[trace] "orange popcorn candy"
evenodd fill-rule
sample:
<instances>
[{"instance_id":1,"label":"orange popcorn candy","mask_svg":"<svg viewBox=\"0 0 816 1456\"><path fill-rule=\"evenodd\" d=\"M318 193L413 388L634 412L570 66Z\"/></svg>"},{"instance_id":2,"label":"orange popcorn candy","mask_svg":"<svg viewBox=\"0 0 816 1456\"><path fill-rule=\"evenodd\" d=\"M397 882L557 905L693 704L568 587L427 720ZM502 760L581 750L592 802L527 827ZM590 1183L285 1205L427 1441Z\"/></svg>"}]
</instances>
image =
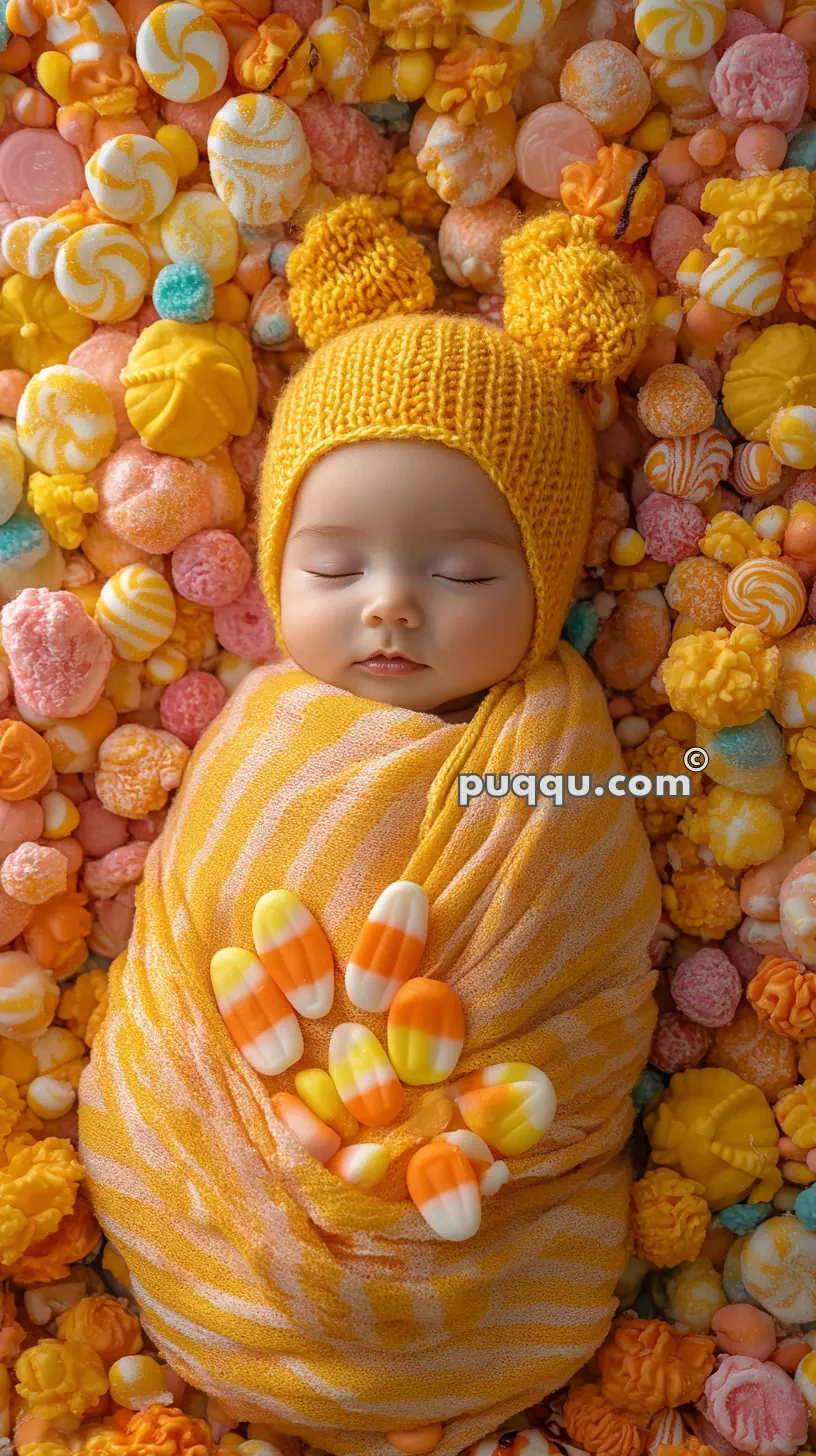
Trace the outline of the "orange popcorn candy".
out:
<instances>
[{"instance_id":1,"label":"orange popcorn candy","mask_svg":"<svg viewBox=\"0 0 816 1456\"><path fill-rule=\"evenodd\" d=\"M719 940L739 924L742 918L738 892L728 885L718 870L710 866L704 868L678 872L673 877L671 885L664 886L663 895L664 905L673 923L686 934Z\"/></svg>"},{"instance_id":2,"label":"orange popcorn candy","mask_svg":"<svg viewBox=\"0 0 816 1456\"><path fill-rule=\"evenodd\" d=\"M13 802L37 796L44 787L52 772L52 762L50 752L42 737L32 728L23 722L12 719L0 719L0 799Z\"/></svg>"},{"instance_id":3,"label":"orange popcorn candy","mask_svg":"<svg viewBox=\"0 0 816 1456\"><path fill-rule=\"evenodd\" d=\"M97 797L110 812L126 818L142 819L164 807L170 791L178 787L191 752L173 734L132 723L123 725L112 732L100 747L95 779Z\"/></svg>"},{"instance_id":4,"label":"orange popcorn candy","mask_svg":"<svg viewBox=\"0 0 816 1456\"><path fill-rule=\"evenodd\" d=\"M707 1058L707 1065L732 1071L744 1080L758 1087L769 1101L775 1101L783 1091L796 1081L796 1052L794 1044L790 1039L777 1033L768 1022L759 1019L750 1004L742 1001L730 1026L716 1028Z\"/></svg>"},{"instance_id":5,"label":"orange popcorn candy","mask_svg":"<svg viewBox=\"0 0 816 1456\"><path fill-rule=\"evenodd\" d=\"M57 979L65 978L75 973L85 962L88 952L85 938L91 933L92 916L86 908L88 896L76 890L66 890L36 908L24 932L24 938L28 952L42 967L52 970Z\"/></svg>"},{"instance_id":6,"label":"orange popcorn candy","mask_svg":"<svg viewBox=\"0 0 816 1456\"><path fill-rule=\"evenodd\" d=\"M604 240L631 243L648 236L665 199L665 191L662 183L645 155L614 142L610 147L600 147L595 162L573 162L563 167L561 181L561 198L570 213L597 219L599 237Z\"/></svg>"},{"instance_id":7,"label":"orange popcorn candy","mask_svg":"<svg viewBox=\"0 0 816 1456\"><path fill-rule=\"evenodd\" d=\"M816 1036L816 974L810 971L800 962L791 958L768 956L760 962L756 975L747 986L746 995L759 1016L768 1023L774 1031L795 1041L801 1041Z\"/></svg>"},{"instance_id":8,"label":"orange popcorn candy","mask_svg":"<svg viewBox=\"0 0 816 1456\"><path fill-rule=\"evenodd\" d=\"M107 1371L118 1359L139 1353L144 1345L138 1317L127 1310L119 1300L108 1294L86 1297L61 1315L57 1323L57 1333L60 1340L81 1342L91 1346L100 1357Z\"/></svg>"},{"instance_id":9,"label":"orange popcorn candy","mask_svg":"<svg viewBox=\"0 0 816 1456\"><path fill-rule=\"evenodd\" d=\"M614 1322L610 1334L598 1353L602 1392L613 1406L636 1415L651 1414L698 1400L715 1363L713 1338L699 1334L684 1334L660 1320L622 1317Z\"/></svg>"},{"instance_id":10,"label":"orange popcorn candy","mask_svg":"<svg viewBox=\"0 0 816 1456\"><path fill-rule=\"evenodd\" d=\"M630 1227L637 1256L658 1267L673 1268L682 1262L694 1260L700 1253L711 1217L702 1184L664 1168L648 1173L633 1185L631 1193Z\"/></svg>"},{"instance_id":11,"label":"orange popcorn candy","mask_svg":"<svg viewBox=\"0 0 816 1456\"><path fill-rule=\"evenodd\" d=\"M113 1448L117 1451L140 1453L155 1452L161 1456L215 1456L216 1451L209 1425L204 1421L188 1416L175 1407L152 1406L143 1411L135 1413L124 1429L122 1446Z\"/></svg>"},{"instance_id":12,"label":"orange popcorn candy","mask_svg":"<svg viewBox=\"0 0 816 1456\"><path fill-rule=\"evenodd\" d=\"M40 1242L31 1245L23 1256L9 1269L9 1275L17 1284L25 1286L64 1279L69 1275L71 1265L81 1261L94 1251L100 1239L100 1230L90 1205L83 1195L78 1195L73 1211L63 1217L55 1231Z\"/></svg>"},{"instance_id":13,"label":"orange popcorn candy","mask_svg":"<svg viewBox=\"0 0 816 1456\"><path fill-rule=\"evenodd\" d=\"M596 1384L589 1384L573 1387L565 1403L562 1416L567 1433L574 1442L591 1456L641 1456L646 1444L646 1432L639 1428L628 1413L614 1408Z\"/></svg>"}]
</instances>

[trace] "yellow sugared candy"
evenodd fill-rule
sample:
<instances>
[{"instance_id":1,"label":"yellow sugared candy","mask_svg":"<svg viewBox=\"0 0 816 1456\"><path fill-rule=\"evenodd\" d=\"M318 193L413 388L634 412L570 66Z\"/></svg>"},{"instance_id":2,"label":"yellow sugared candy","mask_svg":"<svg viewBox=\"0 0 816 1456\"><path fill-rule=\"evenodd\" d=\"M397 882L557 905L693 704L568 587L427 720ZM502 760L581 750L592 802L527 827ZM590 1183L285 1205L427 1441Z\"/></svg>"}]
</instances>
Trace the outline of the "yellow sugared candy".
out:
<instances>
[{"instance_id":1,"label":"yellow sugared candy","mask_svg":"<svg viewBox=\"0 0 816 1456\"><path fill-rule=\"evenodd\" d=\"M210 128L207 145L212 182L217 194L237 222L256 228L263 228L289 219L304 197L311 168L311 156L303 129L294 111L276 97L251 93L232 98L217 112Z\"/></svg>"},{"instance_id":2,"label":"yellow sugared candy","mask_svg":"<svg viewBox=\"0 0 816 1456\"><path fill-rule=\"evenodd\" d=\"M370 1029L355 1023L342 1023L332 1031L329 1049L329 1073L345 1106L358 1121L366 1126L380 1126L393 1122L402 1109L404 1098L403 1089L383 1048Z\"/></svg>"},{"instance_id":3,"label":"yellow sugared candy","mask_svg":"<svg viewBox=\"0 0 816 1456\"><path fill-rule=\"evenodd\" d=\"M31 1042L48 1028L54 1016L59 998L59 990L52 974L42 968L29 956L21 952L0 952L0 1034L13 1041Z\"/></svg>"},{"instance_id":4,"label":"yellow sugared candy","mask_svg":"<svg viewBox=\"0 0 816 1456\"><path fill-rule=\"evenodd\" d=\"M416 1151L408 1164L406 1179L409 1194L419 1213L437 1235L447 1241L461 1242L473 1236L478 1230L481 1220L481 1198L477 1177L469 1161L458 1147L440 1139L436 1139Z\"/></svg>"},{"instance_id":5,"label":"yellow sugared candy","mask_svg":"<svg viewBox=\"0 0 816 1456\"><path fill-rule=\"evenodd\" d=\"M104 583L97 603L95 615L97 623L111 640L118 656L126 661L143 662L170 636L176 621L176 607L172 590L165 578L152 567L135 563L119 570Z\"/></svg>"},{"instance_id":6,"label":"yellow sugared candy","mask_svg":"<svg viewBox=\"0 0 816 1456\"><path fill-rule=\"evenodd\" d=\"M302 1033L294 1012L264 965L246 950L227 948L216 953L211 960L210 973L213 990L220 1014L233 1040L249 1064L263 1076L277 1076L299 1060L303 1053Z\"/></svg>"},{"instance_id":7,"label":"yellow sugared candy","mask_svg":"<svg viewBox=\"0 0 816 1456\"><path fill-rule=\"evenodd\" d=\"M174 1399L167 1381L166 1368L148 1355L135 1354L122 1357L111 1366L108 1375L111 1397L120 1406L127 1410L140 1411L152 1405L173 1405Z\"/></svg>"},{"instance_id":8,"label":"yellow sugared candy","mask_svg":"<svg viewBox=\"0 0 816 1456\"><path fill-rule=\"evenodd\" d=\"M170 153L152 138L134 134L127 134L110 138L94 153L85 166L86 183L91 194L100 209L118 223L144 223L163 213L175 194L178 178L176 165Z\"/></svg>"},{"instance_id":9,"label":"yellow sugared candy","mask_svg":"<svg viewBox=\"0 0 816 1456\"><path fill-rule=\"evenodd\" d=\"M46 1121L58 1119L70 1110L76 1103L76 1091L70 1082L55 1076L45 1074L35 1078L29 1085L26 1095L28 1106L35 1115Z\"/></svg>"},{"instance_id":10,"label":"yellow sugared candy","mask_svg":"<svg viewBox=\"0 0 816 1456\"><path fill-rule=\"evenodd\" d=\"M181 324L172 320L161 320L145 329L135 342L120 377L125 387L125 406L131 423L148 449L188 459L208 455L232 435L247 435L255 422L257 406L257 374L249 341L233 326L223 323Z\"/></svg>"},{"instance_id":11,"label":"yellow sugared candy","mask_svg":"<svg viewBox=\"0 0 816 1456\"><path fill-rule=\"evenodd\" d=\"M709 1206L716 1210L742 1200L750 1190L761 1198L771 1198L782 1181L777 1171L778 1153L778 1134L773 1114L762 1092L730 1071L717 1068L694 1069L674 1075L658 1108L643 1120L651 1145L653 1163L659 1167L669 1167L702 1184Z\"/></svg>"},{"instance_id":12,"label":"yellow sugared candy","mask_svg":"<svg viewBox=\"0 0 816 1456\"><path fill-rule=\"evenodd\" d=\"M699 283L699 296L713 305L735 314L759 317L773 310L780 298L783 284L784 271L777 258L748 258L739 248L729 247L723 249L717 258L704 270Z\"/></svg>"},{"instance_id":13,"label":"yellow sugared candy","mask_svg":"<svg viewBox=\"0 0 816 1456\"><path fill-rule=\"evenodd\" d=\"M816 1350L802 1359L796 1370L793 1378L807 1405L811 1425L816 1421Z\"/></svg>"},{"instance_id":14,"label":"yellow sugared candy","mask_svg":"<svg viewBox=\"0 0 816 1456\"><path fill-rule=\"evenodd\" d=\"M536 40L552 28L559 16L562 6L562 0L465 0L462 11L469 24L481 35L511 45L522 45Z\"/></svg>"},{"instance_id":15,"label":"yellow sugared candy","mask_svg":"<svg viewBox=\"0 0 816 1456\"><path fill-rule=\"evenodd\" d=\"M85 372L67 365L54 365L35 374L26 386L19 404L16 422L18 442L24 454L38 469L51 476L66 472L88 473L108 455L114 443L116 424L112 405L104 387Z\"/></svg>"},{"instance_id":16,"label":"yellow sugared candy","mask_svg":"<svg viewBox=\"0 0 816 1456\"><path fill-rule=\"evenodd\" d=\"M387 1046L392 1065L403 1083L412 1086L428 1085L444 1081L451 1075L461 1054L465 1035L464 1011L458 994L446 983L425 978L412 978L405 983L396 994L389 1010L387 1025Z\"/></svg>"},{"instance_id":17,"label":"yellow sugared candy","mask_svg":"<svg viewBox=\"0 0 816 1456\"><path fill-rule=\"evenodd\" d=\"M161 216L159 229L162 249L171 262L196 262L209 273L215 286L225 283L232 277L238 263L239 237L237 224L224 202L212 193L189 191L176 196Z\"/></svg>"},{"instance_id":18,"label":"yellow sugared candy","mask_svg":"<svg viewBox=\"0 0 816 1456\"><path fill-rule=\"evenodd\" d=\"M296 1093L315 1115L340 1135L344 1141L349 1141L356 1136L359 1126L342 1102L331 1078L324 1069L308 1068L295 1073L294 1081Z\"/></svg>"},{"instance_id":19,"label":"yellow sugared candy","mask_svg":"<svg viewBox=\"0 0 816 1456\"><path fill-rule=\"evenodd\" d=\"M219 91L226 78L229 62L229 46L217 23L197 5L181 0L175 0L152 9L141 25L136 38L136 59L147 84L159 95L173 102L190 103L200 102Z\"/></svg>"},{"instance_id":20,"label":"yellow sugared candy","mask_svg":"<svg viewBox=\"0 0 816 1456\"><path fill-rule=\"evenodd\" d=\"M556 1095L550 1080L543 1071L527 1063L506 1062L493 1065L469 1074L453 1085L451 1094L467 1127L484 1139L488 1146L504 1156L519 1156L529 1151L551 1126L556 1112Z\"/></svg>"},{"instance_id":21,"label":"yellow sugared candy","mask_svg":"<svg viewBox=\"0 0 816 1456\"><path fill-rule=\"evenodd\" d=\"M725 0L638 0L635 12L635 26L638 39L651 54L665 60L689 60L702 56L716 44L725 29L727 14Z\"/></svg>"},{"instance_id":22,"label":"yellow sugared candy","mask_svg":"<svg viewBox=\"0 0 816 1456\"><path fill-rule=\"evenodd\" d=\"M340 1147L340 1136L320 1119L311 1110L298 1096L287 1093L280 1093L273 1096L272 1103L277 1114L304 1148L318 1161L325 1164L337 1153Z\"/></svg>"},{"instance_id":23,"label":"yellow sugared candy","mask_svg":"<svg viewBox=\"0 0 816 1456\"><path fill-rule=\"evenodd\" d=\"M816 1232L804 1227L793 1214L767 1219L746 1238L741 1251L740 1270L742 1281L749 1295L785 1326L808 1324L816 1319Z\"/></svg>"},{"instance_id":24,"label":"yellow sugared candy","mask_svg":"<svg viewBox=\"0 0 816 1456\"><path fill-rule=\"evenodd\" d=\"M783 465L799 470L808 470L816 466L816 408L812 405L797 405L780 410L774 417L768 433L768 442L777 460Z\"/></svg>"},{"instance_id":25,"label":"yellow sugared candy","mask_svg":"<svg viewBox=\"0 0 816 1456\"><path fill-rule=\"evenodd\" d=\"M773 420L780 409L802 404L816 406L816 329L808 325L790 323L770 326L739 349L726 374L722 393L725 412L735 429L749 440L767 442Z\"/></svg>"},{"instance_id":26,"label":"yellow sugared candy","mask_svg":"<svg viewBox=\"0 0 816 1456\"><path fill-rule=\"evenodd\" d=\"M58 222L40 216L28 216L9 223L4 227L2 234L2 254L5 261L12 270L29 278L40 279L53 272L58 251L69 235L68 230Z\"/></svg>"},{"instance_id":27,"label":"yellow sugared candy","mask_svg":"<svg viewBox=\"0 0 816 1456\"><path fill-rule=\"evenodd\" d=\"M380 1144L370 1144L360 1143L341 1148L326 1163L327 1170L347 1183L365 1188L372 1187L384 1177L390 1164L390 1154L386 1147Z\"/></svg>"},{"instance_id":28,"label":"yellow sugared candy","mask_svg":"<svg viewBox=\"0 0 816 1456\"><path fill-rule=\"evenodd\" d=\"M423 887L409 881L397 881L386 887L371 910L354 946L345 974L346 993L354 1006L367 1011L379 1012L388 1010L398 990L414 975L423 953L427 934L428 912L428 896Z\"/></svg>"},{"instance_id":29,"label":"yellow sugared candy","mask_svg":"<svg viewBox=\"0 0 816 1456\"><path fill-rule=\"evenodd\" d=\"M112 323L129 319L141 307L150 278L150 262L145 248L129 231L115 223L97 223L81 229L70 236L57 252L54 276L56 285L63 298L79 313L98 322Z\"/></svg>"},{"instance_id":30,"label":"yellow sugared candy","mask_svg":"<svg viewBox=\"0 0 816 1456\"><path fill-rule=\"evenodd\" d=\"M316 79L321 89L339 101L352 105L363 100L363 87L370 64L378 47L380 37L378 32L360 12L348 4L339 4L333 10L317 19L309 29L309 39L317 56Z\"/></svg>"},{"instance_id":31,"label":"yellow sugared candy","mask_svg":"<svg viewBox=\"0 0 816 1456\"><path fill-rule=\"evenodd\" d=\"M711 849L716 863L738 872L771 859L780 852L784 841L785 829L782 815L766 797L717 785L711 789L697 809L690 811L686 829L693 844L707 845Z\"/></svg>"},{"instance_id":32,"label":"yellow sugared candy","mask_svg":"<svg viewBox=\"0 0 816 1456\"><path fill-rule=\"evenodd\" d=\"M308 1019L317 1019L327 1014L333 1004L335 984L333 953L325 934L308 909L292 891L281 889L267 892L257 903L253 915L253 938L258 956L279 989L299 1014Z\"/></svg>"},{"instance_id":33,"label":"yellow sugared candy","mask_svg":"<svg viewBox=\"0 0 816 1456\"><path fill-rule=\"evenodd\" d=\"M781 560L751 558L732 568L723 589L723 610L731 625L751 624L772 638L784 637L795 628L806 608L807 595L801 578L796 570Z\"/></svg>"}]
</instances>

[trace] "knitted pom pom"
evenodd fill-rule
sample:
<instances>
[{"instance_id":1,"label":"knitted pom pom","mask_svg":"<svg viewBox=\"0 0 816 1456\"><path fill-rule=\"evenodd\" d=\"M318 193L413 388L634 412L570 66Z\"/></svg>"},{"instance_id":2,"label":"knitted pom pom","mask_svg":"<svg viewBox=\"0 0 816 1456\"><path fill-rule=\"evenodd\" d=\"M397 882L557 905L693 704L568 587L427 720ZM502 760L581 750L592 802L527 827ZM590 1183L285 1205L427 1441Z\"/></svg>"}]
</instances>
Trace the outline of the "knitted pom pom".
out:
<instances>
[{"instance_id":1,"label":"knitted pom pom","mask_svg":"<svg viewBox=\"0 0 816 1456\"><path fill-rule=\"evenodd\" d=\"M554 212L534 218L506 240L503 247L504 325L513 337L531 347L552 371L580 383L607 383L626 370L644 347L648 323L644 290L635 273L617 253L597 240L595 223L587 218Z\"/></svg>"},{"instance_id":2,"label":"knitted pom pom","mask_svg":"<svg viewBox=\"0 0 816 1456\"><path fill-rule=\"evenodd\" d=\"M376 198L360 196L342 201L315 216L307 223L301 243L293 250L286 268L290 285L289 308L302 340L311 349L356 325L394 314L416 312L432 306L436 292L430 276L431 265L425 250L400 223L387 217Z\"/></svg>"}]
</instances>

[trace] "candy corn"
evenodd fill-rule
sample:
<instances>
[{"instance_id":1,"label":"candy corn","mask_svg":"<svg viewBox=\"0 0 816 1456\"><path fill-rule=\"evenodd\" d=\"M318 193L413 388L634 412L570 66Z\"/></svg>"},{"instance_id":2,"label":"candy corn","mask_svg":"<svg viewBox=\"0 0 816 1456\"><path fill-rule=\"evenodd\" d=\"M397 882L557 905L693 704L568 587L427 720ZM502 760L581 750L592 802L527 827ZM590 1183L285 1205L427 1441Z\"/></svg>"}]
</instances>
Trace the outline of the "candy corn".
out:
<instances>
[{"instance_id":1,"label":"candy corn","mask_svg":"<svg viewBox=\"0 0 816 1456\"><path fill-rule=\"evenodd\" d=\"M271 1076L277 1075L296 1063L303 1053L303 1039L299 1024L290 1005L263 964L250 953L239 948L227 948L216 953L211 960L210 975L218 1009L233 1040L251 1066L262 1075Z\"/></svg>"},{"instance_id":2,"label":"candy corn","mask_svg":"<svg viewBox=\"0 0 816 1456\"><path fill-rule=\"evenodd\" d=\"M445 1240L458 1242L472 1237L479 1229L481 1218L481 1199L476 1174L462 1151L449 1142L439 1139L425 1145L411 1157L406 1174L408 1192L419 1212L435 1233Z\"/></svg>"},{"instance_id":3,"label":"candy corn","mask_svg":"<svg viewBox=\"0 0 816 1456\"><path fill-rule=\"evenodd\" d=\"M341 1140L338 1134L319 1119L298 1096L286 1093L279 1093L272 1098L273 1105L277 1114L304 1148L321 1163L327 1163L339 1149Z\"/></svg>"},{"instance_id":4,"label":"candy corn","mask_svg":"<svg viewBox=\"0 0 816 1456\"><path fill-rule=\"evenodd\" d=\"M337 1132L344 1141L349 1141L356 1136L360 1126L357 1121L344 1106L328 1072L321 1069L309 1068L295 1074L295 1091L315 1115Z\"/></svg>"},{"instance_id":5,"label":"candy corn","mask_svg":"<svg viewBox=\"0 0 816 1456\"><path fill-rule=\"evenodd\" d=\"M468 1128L483 1138L491 1148L506 1156L517 1156L527 1152L550 1127L556 1112L556 1096L550 1080L545 1073L529 1064L508 1062L493 1065L470 1074L454 1084L451 1093Z\"/></svg>"},{"instance_id":6,"label":"candy corn","mask_svg":"<svg viewBox=\"0 0 816 1456\"><path fill-rule=\"evenodd\" d=\"M399 988L414 975L424 950L428 919L428 897L423 887L408 881L395 881L384 890L371 910L355 944L345 975L346 991L352 1003L361 1009L376 1013L388 1010Z\"/></svg>"},{"instance_id":7,"label":"candy corn","mask_svg":"<svg viewBox=\"0 0 816 1456\"><path fill-rule=\"evenodd\" d=\"M253 916L253 935L258 955L274 981L298 1013L308 1019L319 1019L330 1010L334 997L334 966L331 948L324 933L312 915L295 894L287 890L273 890L262 896L256 905Z\"/></svg>"},{"instance_id":8,"label":"candy corn","mask_svg":"<svg viewBox=\"0 0 816 1456\"><path fill-rule=\"evenodd\" d=\"M345 1106L359 1122L367 1126L385 1125L393 1121L402 1109L404 1098L403 1089L385 1052L374 1034L364 1026L353 1023L342 1023L332 1031L329 1048L329 1073Z\"/></svg>"},{"instance_id":9,"label":"candy corn","mask_svg":"<svg viewBox=\"0 0 816 1456\"><path fill-rule=\"evenodd\" d=\"M382 1179L388 1169L390 1158L387 1148L379 1144L353 1144L340 1149L326 1164L328 1170L348 1183L365 1188L372 1187Z\"/></svg>"},{"instance_id":10,"label":"candy corn","mask_svg":"<svg viewBox=\"0 0 816 1456\"><path fill-rule=\"evenodd\" d=\"M468 1160L478 1180L480 1192L483 1197L492 1196L509 1180L509 1170L505 1161L495 1160L484 1140L476 1134L468 1130L456 1130L441 1134L443 1140L459 1148Z\"/></svg>"},{"instance_id":11,"label":"candy corn","mask_svg":"<svg viewBox=\"0 0 816 1456\"><path fill-rule=\"evenodd\" d=\"M425 978L413 978L398 990L389 1009L387 1028L387 1043L389 1055L395 1070L403 1083L412 1086L432 1084L443 1081L450 1076L461 1054L465 1033L464 1011L458 994L446 983Z\"/></svg>"}]
</instances>

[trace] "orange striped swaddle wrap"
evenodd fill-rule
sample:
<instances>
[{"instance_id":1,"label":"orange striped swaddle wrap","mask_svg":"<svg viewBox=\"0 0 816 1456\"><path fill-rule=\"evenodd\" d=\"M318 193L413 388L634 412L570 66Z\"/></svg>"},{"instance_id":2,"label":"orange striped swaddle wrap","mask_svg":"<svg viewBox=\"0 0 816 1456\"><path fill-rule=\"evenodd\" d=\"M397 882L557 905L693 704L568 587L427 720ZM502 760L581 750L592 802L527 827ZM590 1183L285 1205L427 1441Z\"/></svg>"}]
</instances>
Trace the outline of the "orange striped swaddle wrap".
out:
<instances>
[{"instance_id":1,"label":"orange striped swaddle wrap","mask_svg":"<svg viewBox=\"0 0 816 1456\"><path fill-rule=\"evenodd\" d=\"M660 908L657 884L632 800L593 796L530 805L511 794L457 805L457 773L591 773L596 783L621 767L601 690L580 658L564 644L522 680L493 687L469 725L366 700L319 682L287 661L252 673L197 749L160 839L150 852L130 947L110 971L110 1008L82 1086L81 1138L97 1215L127 1263L148 1330L173 1366L242 1419L262 1420L340 1456L394 1456L383 1432L442 1420L441 1456L450 1456L565 1381L600 1343L614 1310L613 1288L626 1257L627 1159L620 1153L631 1126L630 1090L646 1057L654 1016L647 947ZM384 1016L358 1010L347 999L342 974L366 915L384 888L399 878L424 884L430 903L428 942L417 972L455 986L464 1006L467 1030L456 1078L494 1062L527 1061L547 1071L560 1100L554 1125L529 1154L509 1159L510 1182L484 1204L480 1231L465 1243L442 1242L425 1223L406 1194L404 1154L371 1192L349 1185L309 1157L271 1106L275 1091L293 1092L297 1068L327 1067L330 1030L343 1021L360 1021L384 1040ZM210 957L223 945L251 946L254 903L276 886L296 892L329 937L338 970L333 1008L322 1021L302 1020L303 1060L279 1078L263 1078L241 1057L218 1013L209 978ZM415 1117L429 1089L407 1087L399 1125ZM394 1130L362 1127L359 1141L380 1141Z\"/></svg>"}]
</instances>

